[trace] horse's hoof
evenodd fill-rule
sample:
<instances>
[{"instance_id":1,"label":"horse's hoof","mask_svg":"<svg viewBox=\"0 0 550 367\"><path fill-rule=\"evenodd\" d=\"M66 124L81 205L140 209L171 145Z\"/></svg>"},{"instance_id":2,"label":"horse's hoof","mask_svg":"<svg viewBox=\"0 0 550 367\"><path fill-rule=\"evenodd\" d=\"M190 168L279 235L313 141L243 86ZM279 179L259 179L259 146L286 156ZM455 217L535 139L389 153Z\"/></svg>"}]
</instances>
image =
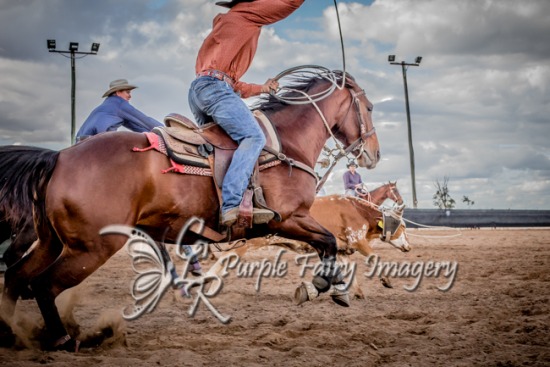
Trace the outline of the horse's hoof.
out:
<instances>
[{"instance_id":1,"label":"horse's hoof","mask_svg":"<svg viewBox=\"0 0 550 367\"><path fill-rule=\"evenodd\" d=\"M344 295L333 295L331 296L333 301L337 304L344 307L349 307L350 305L349 293Z\"/></svg>"},{"instance_id":2,"label":"horse's hoof","mask_svg":"<svg viewBox=\"0 0 550 367\"><path fill-rule=\"evenodd\" d=\"M58 351L65 351L77 353L79 350L80 345L80 341L70 337L69 335L66 335L55 342L53 346L53 350Z\"/></svg>"},{"instance_id":3,"label":"horse's hoof","mask_svg":"<svg viewBox=\"0 0 550 367\"><path fill-rule=\"evenodd\" d=\"M318 291L320 293L327 292L330 288L331 287L331 283L329 280L318 275L316 275L313 279L312 283Z\"/></svg>"},{"instance_id":4,"label":"horse's hoof","mask_svg":"<svg viewBox=\"0 0 550 367\"><path fill-rule=\"evenodd\" d=\"M390 281L387 277L380 277L380 281L383 286L387 288L393 288L393 286Z\"/></svg>"},{"instance_id":5,"label":"horse's hoof","mask_svg":"<svg viewBox=\"0 0 550 367\"><path fill-rule=\"evenodd\" d=\"M114 334L112 327L108 326L98 331L92 333L85 336L81 338L82 340L80 344L80 348L94 348L98 347L108 338L112 337Z\"/></svg>"},{"instance_id":6,"label":"horse's hoof","mask_svg":"<svg viewBox=\"0 0 550 367\"><path fill-rule=\"evenodd\" d=\"M300 305L304 303L317 297L319 293L313 284L311 283L302 282L302 284L295 290L294 299L296 305Z\"/></svg>"},{"instance_id":7,"label":"horse's hoof","mask_svg":"<svg viewBox=\"0 0 550 367\"><path fill-rule=\"evenodd\" d=\"M345 307L349 307L350 305L349 292L346 288L346 284L342 283L343 284L334 285L332 289L331 296L333 301L339 305Z\"/></svg>"}]
</instances>

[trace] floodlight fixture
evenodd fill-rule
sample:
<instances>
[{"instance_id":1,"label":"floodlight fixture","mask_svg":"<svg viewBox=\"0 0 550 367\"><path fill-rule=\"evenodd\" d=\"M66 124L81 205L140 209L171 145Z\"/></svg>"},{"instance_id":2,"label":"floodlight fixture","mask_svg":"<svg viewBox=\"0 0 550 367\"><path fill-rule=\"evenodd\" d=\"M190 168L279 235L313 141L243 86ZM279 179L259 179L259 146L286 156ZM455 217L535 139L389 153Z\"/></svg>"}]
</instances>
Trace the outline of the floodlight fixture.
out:
<instances>
[{"instance_id":1,"label":"floodlight fixture","mask_svg":"<svg viewBox=\"0 0 550 367\"><path fill-rule=\"evenodd\" d=\"M407 70L409 66L419 66L422 59L422 56L417 56L414 63L410 63L403 61L399 62L395 62L395 55L388 55L388 62L392 65L400 65L402 69L404 86L405 100L407 120L408 138L409 148L409 152L411 175L412 192L413 200L413 207L417 208L416 186L415 177L414 151L413 147L412 138L412 132L411 123L409 102L407 80Z\"/></svg>"},{"instance_id":2,"label":"floodlight fixture","mask_svg":"<svg viewBox=\"0 0 550 367\"><path fill-rule=\"evenodd\" d=\"M47 45L49 52L56 53L64 55L68 54L71 60L71 144L74 144L75 140L75 131L76 133L75 122L76 118L75 117L76 86L76 65L75 61L89 55L97 55L100 45L99 43L92 43L91 48L91 52L83 51L78 52L79 42L70 42L68 50L56 50L56 40L52 39L47 39Z\"/></svg>"}]
</instances>

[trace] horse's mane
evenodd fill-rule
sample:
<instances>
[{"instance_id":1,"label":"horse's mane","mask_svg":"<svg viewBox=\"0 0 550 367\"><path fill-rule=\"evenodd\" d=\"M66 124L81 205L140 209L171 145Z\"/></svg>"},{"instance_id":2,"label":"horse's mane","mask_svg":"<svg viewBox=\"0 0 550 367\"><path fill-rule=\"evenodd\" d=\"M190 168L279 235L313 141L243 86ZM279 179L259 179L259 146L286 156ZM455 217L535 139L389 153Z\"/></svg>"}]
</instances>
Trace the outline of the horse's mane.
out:
<instances>
[{"instance_id":1,"label":"horse's mane","mask_svg":"<svg viewBox=\"0 0 550 367\"><path fill-rule=\"evenodd\" d=\"M279 110L289 105L289 104L283 101L284 99L300 97L304 97L302 93L307 93L320 83L324 82L328 83L329 81L321 74L314 75L313 77L307 77L303 75L296 74L296 75L289 77L289 85L285 85L283 91L278 94L278 98L270 94L264 94L252 107L253 110L259 109L265 112L269 111L274 112ZM343 73L342 71L333 71L332 73L336 76L335 80L337 84L341 84ZM349 86L349 82L351 81L355 82L355 80L350 74L346 73L346 86Z\"/></svg>"}]
</instances>

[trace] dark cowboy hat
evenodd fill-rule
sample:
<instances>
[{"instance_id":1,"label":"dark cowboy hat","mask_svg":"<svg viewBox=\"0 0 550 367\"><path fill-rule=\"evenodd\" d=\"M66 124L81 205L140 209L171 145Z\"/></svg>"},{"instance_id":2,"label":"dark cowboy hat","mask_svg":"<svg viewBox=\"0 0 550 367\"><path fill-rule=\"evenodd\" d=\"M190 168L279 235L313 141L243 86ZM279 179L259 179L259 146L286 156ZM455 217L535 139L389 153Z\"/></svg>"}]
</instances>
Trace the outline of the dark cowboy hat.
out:
<instances>
[{"instance_id":1,"label":"dark cowboy hat","mask_svg":"<svg viewBox=\"0 0 550 367\"><path fill-rule=\"evenodd\" d=\"M232 0L230 1L221 1L214 3L217 5L228 8L231 8L237 4L243 2L251 2L255 0Z\"/></svg>"},{"instance_id":2,"label":"dark cowboy hat","mask_svg":"<svg viewBox=\"0 0 550 367\"><path fill-rule=\"evenodd\" d=\"M347 168L348 168L352 166L356 167L356 168L358 167L356 163L353 161L352 161L347 164Z\"/></svg>"}]
</instances>

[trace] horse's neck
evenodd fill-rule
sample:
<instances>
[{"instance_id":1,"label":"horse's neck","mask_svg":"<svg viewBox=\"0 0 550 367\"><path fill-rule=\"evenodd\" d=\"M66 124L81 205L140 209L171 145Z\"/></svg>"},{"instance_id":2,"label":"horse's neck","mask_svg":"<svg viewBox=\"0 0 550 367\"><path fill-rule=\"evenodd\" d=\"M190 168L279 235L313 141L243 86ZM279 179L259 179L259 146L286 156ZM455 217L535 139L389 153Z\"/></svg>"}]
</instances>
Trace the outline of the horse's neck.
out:
<instances>
[{"instance_id":1,"label":"horse's neck","mask_svg":"<svg viewBox=\"0 0 550 367\"><path fill-rule=\"evenodd\" d=\"M276 112L270 115L270 119L274 122L281 140L284 153L291 158L302 162L313 168L329 136L327 131L317 111L312 108L305 108L308 106L294 106ZM299 116L299 119L294 118L293 116Z\"/></svg>"},{"instance_id":2,"label":"horse's neck","mask_svg":"<svg viewBox=\"0 0 550 367\"><path fill-rule=\"evenodd\" d=\"M381 205L385 200L389 198L389 193L390 191L387 185L385 185L371 191L370 194L371 198L371 202L377 205Z\"/></svg>"}]
</instances>

